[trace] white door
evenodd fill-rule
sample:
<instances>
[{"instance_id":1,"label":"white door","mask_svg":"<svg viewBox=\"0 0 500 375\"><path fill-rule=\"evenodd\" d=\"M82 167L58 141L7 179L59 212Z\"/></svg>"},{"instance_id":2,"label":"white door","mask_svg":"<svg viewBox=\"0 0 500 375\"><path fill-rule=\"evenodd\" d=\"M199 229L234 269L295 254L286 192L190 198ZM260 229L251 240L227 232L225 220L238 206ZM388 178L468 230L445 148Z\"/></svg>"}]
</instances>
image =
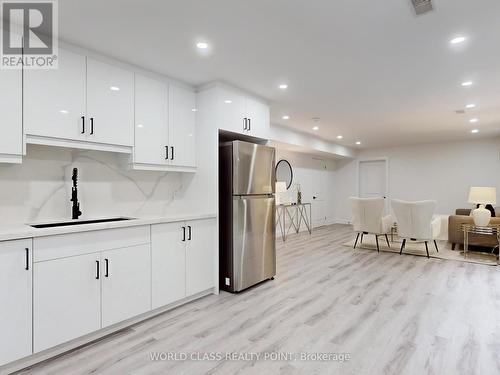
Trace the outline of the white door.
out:
<instances>
[{"instance_id":1,"label":"white door","mask_svg":"<svg viewBox=\"0 0 500 375\"><path fill-rule=\"evenodd\" d=\"M87 114L89 118L89 129L87 137L88 141L116 145L133 146L134 136L134 73L87 57Z\"/></svg>"},{"instance_id":2,"label":"white door","mask_svg":"<svg viewBox=\"0 0 500 375\"><path fill-rule=\"evenodd\" d=\"M101 280L98 272L99 253L83 255L41 262L34 264L33 326L34 332L34 352L38 352L95 331L101 329Z\"/></svg>"},{"instance_id":3,"label":"white door","mask_svg":"<svg viewBox=\"0 0 500 375\"><path fill-rule=\"evenodd\" d=\"M162 82L154 80L150 78L135 74L135 136L134 159L134 163L143 163L157 165L165 165L169 163L169 155L168 126L168 85Z\"/></svg>"},{"instance_id":4,"label":"white door","mask_svg":"<svg viewBox=\"0 0 500 375\"><path fill-rule=\"evenodd\" d=\"M86 93L86 57L66 50L59 50L59 60L57 69L49 70L25 70L24 87L24 124L26 134L31 135L57 138L70 140L85 141L87 131L89 131L88 124L84 124Z\"/></svg>"},{"instance_id":5,"label":"white door","mask_svg":"<svg viewBox=\"0 0 500 375\"><path fill-rule=\"evenodd\" d=\"M177 166L196 167L196 114L193 110L196 106L196 94L189 90L171 85L169 88L169 135L170 145L173 149L171 155L171 164Z\"/></svg>"},{"instance_id":6,"label":"white door","mask_svg":"<svg viewBox=\"0 0 500 375\"><path fill-rule=\"evenodd\" d=\"M214 251L215 247L214 237L216 228L214 220L211 219L207 220L200 220L187 222L186 271L186 295L189 296L206 290L210 288L214 287L214 261L215 255Z\"/></svg>"},{"instance_id":7,"label":"white door","mask_svg":"<svg viewBox=\"0 0 500 375\"><path fill-rule=\"evenodd\" d=\"M150 245L147 244L102 252L101 258L102 292L102 327L108 326L146 312L151 309L151 266Z\"/></svg>"},{"instance_id":8,"label":"white door","mask_svg":"<svg viewBox=\"0 0 500 375\"><path fill-rule=\"evenodd\" d=\"M0 154L13 155L21 156L23 152L23 139L22 116L22 73L21 69L17 70L5 70L0 70L0 110L1 116L0 125L2 132L0 139Z\"/></svg>"},{"instance_id":9,"label":"white door","mask_svg":"<svg viewBox=\"0 0 500 375\"><path fill-rule=\"evenodd\" d=\"M0 242L0 361L0 366L7 363L32 354L32 259L31 240Z\"/></svg>"},{"instance_id":10,"label":"white door","mask_svg":"<svg viewBox=\"0 0 500 375\"><path fill-rule=\"evenodd\" d=\"M244 118L246 117L246 97L241 94L225 88L218 88L217 102L217 108L219 108L218 125L220 129L240 133L248 133L244 130L245 126Z\"/></svg>"},{"instance_id":11,"label":"white door","mask_svg":"<svg viewBox=\"0 0 500 375\"><path fill-rule=\"evenodd\" d=\"M246 110L247 116L250 120L249 125L249 129L248 133L254 136L264 138L268 138L269 134L270 122L270 116L269 107L265 104L259 101L252 98L247 97L246 102Z\"/></svg>"},{"instance_id":12,"label":"white door","mask_svg":"<svg viewBox=\"0 0 500 375\"><path fill-rule=\"evenodd\" d=\"M359 197L387 197L387 161L382 159L380 160L375 160L359 161Z\"/></svg>"},{"instance_id":13,"label":"white door","mask_svg":"<svg viewBox=\"0 0 500 375\"><path fill-rule=\"evenodd\" d=\"M177 223L172 223L153 225L151 229L152 263L152 308L155 309L186 297L186 242L187 240L186 225L183 221Z\"/></svg>"}]
</instances>

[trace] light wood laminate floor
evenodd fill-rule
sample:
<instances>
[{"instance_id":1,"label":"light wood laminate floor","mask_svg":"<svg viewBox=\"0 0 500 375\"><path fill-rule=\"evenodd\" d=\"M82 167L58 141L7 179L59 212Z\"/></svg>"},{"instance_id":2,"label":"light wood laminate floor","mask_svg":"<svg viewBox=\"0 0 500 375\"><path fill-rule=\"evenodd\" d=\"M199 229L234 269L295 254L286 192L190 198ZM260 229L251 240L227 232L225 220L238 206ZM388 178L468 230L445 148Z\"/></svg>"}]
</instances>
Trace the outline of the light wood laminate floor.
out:
<instances>
[{"instance_id":1,"label":"light wood laminate floor","mask_svg":"<svg viewBox=\"0 0 500 375\"><path fill-rule=\"evenodd\" d=\"M500 374L500 269L496 267L363 250L355 250L341 245L353 235L349 226L334 225L315 230L312 236L306 233L289 236L286 243L278 242L278 274L276 278L238 295L224 294L209 296L166 313L90 345L34 367L23 373L73 374L372 374ZM207 353L215 352L350 353L350 360L342 363L331 361L150 361L150 352Z\"/></svg>"}]
</instances>

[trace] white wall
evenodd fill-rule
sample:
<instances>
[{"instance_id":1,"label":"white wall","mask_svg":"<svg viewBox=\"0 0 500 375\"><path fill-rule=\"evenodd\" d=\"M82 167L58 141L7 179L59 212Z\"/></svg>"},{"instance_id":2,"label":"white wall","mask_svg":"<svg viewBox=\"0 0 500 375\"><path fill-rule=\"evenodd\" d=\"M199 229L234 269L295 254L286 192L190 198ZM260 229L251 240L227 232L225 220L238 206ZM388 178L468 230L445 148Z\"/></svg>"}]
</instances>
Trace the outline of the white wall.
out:
<instances>
[{"instance_id":1,"label":"white wall","mask_svg":"<svg viewBox=\"0 0 500 375\"><path fill-rule=\"evenodd\" d=\"M335 218L337 222L349 222L351 215L347 197L357 194L357 168L358 160L370 158L385 157L389 158L389 197L408 200L414 200L433 199L437 201L437 213L444 214L452 214L457 207L471 207L467 202L469 187L474 186L495 186L500 194L500 138L473 141L405 146L361 151L355 160L337 163L335 174L335 192L334 196Z\"/></svg>"},{"instance_id":2,"label":"white wall","mask_svg":"<svg viewBox=\"0 0 500 375\"><path fill-rule=\"evenodd\" d=\"M209 212L200 210L190 201L183 198L191 186L192 174L184 174L172 172L130 171L124 167L129 155L91 151L73 150L61 148L28 145L27 154L21 165L0 164L0 224L20 223L67 219L71 219L71 177L73 167L79 168L79 196L83 213L82 217L104 217L120 215L129 216L141 216Z\"/></svg>"},{"instance_id":3,"label":"white wall","mask_svg":"<svg viewBox=\"0 0 500 375\"><path fill-rule=\"evenodd\" d=\"M277 149L276 158L276 162L282 159L289 161L292 167L293 173L293 180L291 188L285 193L280 194L281 199L287 200L289 198L292 202L296 202L296 184L300 183L302 194L302 201L307 203L314 202L313 196L318 196L324 200L317 205L313 205L313 219L315 226L332 223L334 220L334 193L333 195L335 180L335 162L327 159L323 159L305 154ZM323 222L314 219L324 216L325 218ZM300 229L305 230L305 226Z\"/></svg>"}]
</instances>

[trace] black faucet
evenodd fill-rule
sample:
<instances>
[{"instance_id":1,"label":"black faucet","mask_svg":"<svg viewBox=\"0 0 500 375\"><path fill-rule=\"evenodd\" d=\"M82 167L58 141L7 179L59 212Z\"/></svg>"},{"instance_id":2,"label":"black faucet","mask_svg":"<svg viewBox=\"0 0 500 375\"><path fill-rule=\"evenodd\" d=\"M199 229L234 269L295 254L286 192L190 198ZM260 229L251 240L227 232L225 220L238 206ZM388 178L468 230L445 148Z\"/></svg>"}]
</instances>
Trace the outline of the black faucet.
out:
<instances>
[{"instance_id":1,"label":"black faucet","mask_svg":"<svg viewBox=\"0 0 500 375\"><path fill-rule=\"evenodd\" d=\"M83 214L80 210L80 204L78 201L77 178L78 180L78 169L74 167L73 172L72 179L73 183L72 192L72 197L70 201L73 202L72 209L72 219L77 219Z\"/></svg>"}]
</instances>

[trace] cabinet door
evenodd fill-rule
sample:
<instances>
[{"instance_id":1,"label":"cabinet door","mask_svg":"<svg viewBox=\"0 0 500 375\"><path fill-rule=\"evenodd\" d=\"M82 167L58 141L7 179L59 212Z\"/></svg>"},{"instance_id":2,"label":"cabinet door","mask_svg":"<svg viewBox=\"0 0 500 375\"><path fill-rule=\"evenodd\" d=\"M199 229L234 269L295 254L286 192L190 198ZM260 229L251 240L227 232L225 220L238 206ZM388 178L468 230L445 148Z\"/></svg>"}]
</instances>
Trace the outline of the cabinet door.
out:
<instances>
[{"instance_id":1,"label":"cabinet door","mask_svg":"<svg viewBox=\"0 0 500 375\"><path fill-rule=\"evenodd\" d=\"M89 131L87 137L88 141L116 145L133 146L134 124L134 75L133 73L105 63L97 61L91 58L87 58L87 114L89 118ZM93 130L92 125L91 121L93 121Z\"/></svg>"},{"instance_id":2,"label":"cabinet door","mask_svg":"<svg viewBox=\"0 0 500 375\"><path fill-rule=\"evenodd\" d=\"M0 101L0 114L1 112L0 126L2 131L0 139L0 158L4 153L5 157L12 155L21 156L23 152L22 107L22 72L20 68L19 70L0 70Z\"/></svg>"},{"instance_id":3,"label":"cabinet door","mask_svg":"<svg viewBox=\"0 0 500 375\"><path fill-rule=\"evenodd\" d=\"M270 122L270 116L269 107L265 104L259 101L249 97L247 97L246 102L246 110L247 116L250 120L250 129L247 133L258 137L264 138L268 138L269 134Z\"/></svg>"},{"instance_id":4,"label":"cabinet door","mask_svg":"<svg viewBox=\"0 0 500 375\"><path fill-rule=\"evenodd\" d=\"M152 305L153 309L161 307L186 297L186 268L186 237L184 233L185 223L180 221L179 223L172 223L153 225L151 234L152 256Z\"/></svg>"},{"instance_id":5,"label":"cabinet door","mask_svg":"<svg viewBox=\"0 0 500 375\"><path fill-rule=\"evenodd\" d=\"M102 328L108 326L146 312L151 309L151 267L150 244L145 244L131 247L107 251L103 252L101 257L102 261Z\"/></svg>"},{"instance_id":6,"label":"cabinet door","mask_svg":"<svg viewBox=\"0 0 500 375\"><path fill-rule=\"evenodd\" d=\"M196 108L196 94L189 90L171 85L169 91L169 124L170 144L174 149L174 153L171 165L190 167L196 167L196 112L192 110Z\"/></svg>"},{"instance_id":7,"label":"cabinet door","mask_svg":"<svg viewBox=\"0 0 500 375\"><path fill-rule=\"evenodd\" d=\"M224 88L218 88L217 102L219 127L224 130L240 133L247 133L244 129L245 125L243 120L246 116L246 101L245 96L231 90Z\"/></svg>"},{"instance_id":8,"label":"cabinet door","mask_svg":"<svg viewBox=\"0 0 500 375\"><path fill-rule=\"evenodd\" d=\"M214 287L215 246L215 241L214 234L216 229L215 224L215 220L198 220L187 223L188 229L188 238L186 250L186 295L189 296L206 290L210 288ZM189 227L191 227L190 233L189 237Z\"/></svg>"},{"instance_id":9,"label":"cabinet door","mask_svg":"<svg viewBox=\"0 0 500 375\"><path fill-rule=\"evenodd\" d=\"M167 84L136 74L135 77L135 135L134 162L158 165L164 165L168 163L166 146L169 147L168 134L168 88Z\"/></svg>"},{"instance_id":10,"label":"cabinet door","mask_svg":"<svg viewBox=\"0 0 500 375\"><path fill-rule=\"evenodd\" d=\"M101 328L100 316L101 310L100 292L101 284L98 268L99 254L87 254L85 255L77 256L42 262L34 264L34 309L33 313L34 343L34 351L37 352L79 337L97 330Z\"/></svg>"},{"instance_id":11,"label":"cabinet door","mask_svg":"<svg viewBox=\"0 0 500 375\"><path fill-rule=\"evenodd\" d=\"M0 313L0 366L4 364L32 354L32 261L31 240L0 242L0 298L1 302Z\"/></svg>"},{"instance_id":12,"label":"cabinet door","mask_svg":"<svg viewBox=\"0 0 500 375\"><path fill-rule=\"evenodd\" d=\"M24 124L26 134L31 135L73 140L85 140L86 136L82 116L85 116L86 57L66 50L59 50L59 56L58 69L48 70L25 70L24 89Z\"/></svg>"}]
</instances>

